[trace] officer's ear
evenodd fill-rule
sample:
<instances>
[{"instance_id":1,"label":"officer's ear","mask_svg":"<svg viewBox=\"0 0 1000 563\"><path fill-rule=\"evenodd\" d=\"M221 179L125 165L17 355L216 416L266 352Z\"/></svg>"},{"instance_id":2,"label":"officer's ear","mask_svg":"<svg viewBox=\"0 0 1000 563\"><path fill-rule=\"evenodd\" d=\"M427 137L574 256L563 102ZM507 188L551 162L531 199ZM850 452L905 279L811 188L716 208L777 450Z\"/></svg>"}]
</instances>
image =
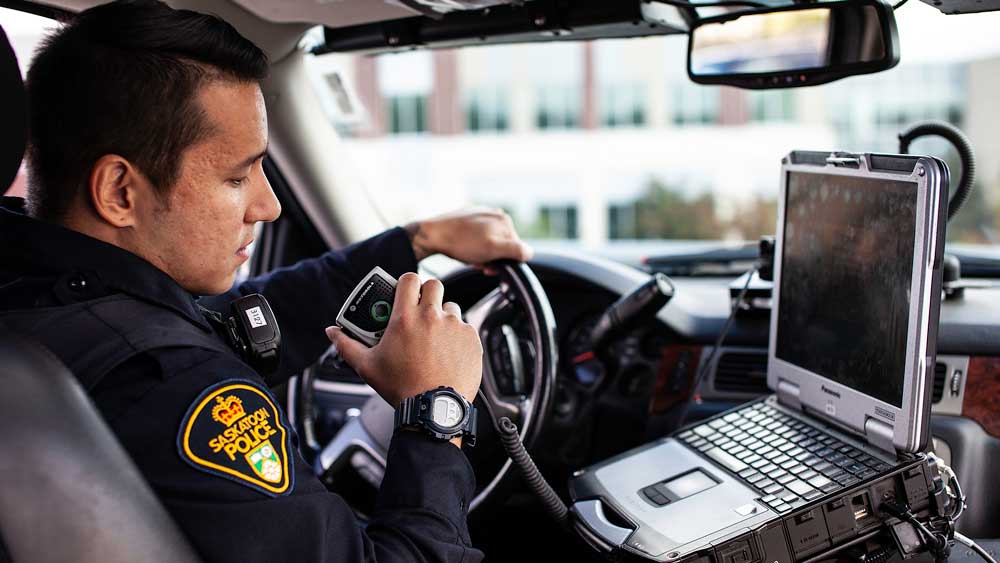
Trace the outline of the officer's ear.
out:
<instances>
[{"instance_id":1,"label":"officer's ear","mask_svg":"<svg viewBox=\"0 0 1000 563\"><path fill-rule=\"evenodd\" d=\"M102 219L112 226L121 228L134 226L137 222L140 199L153 192L149 181L130 161L118 155L108 154L98 159L93 166L90 177L88 194L91 206Z\"/></svg>"}]
</instances>

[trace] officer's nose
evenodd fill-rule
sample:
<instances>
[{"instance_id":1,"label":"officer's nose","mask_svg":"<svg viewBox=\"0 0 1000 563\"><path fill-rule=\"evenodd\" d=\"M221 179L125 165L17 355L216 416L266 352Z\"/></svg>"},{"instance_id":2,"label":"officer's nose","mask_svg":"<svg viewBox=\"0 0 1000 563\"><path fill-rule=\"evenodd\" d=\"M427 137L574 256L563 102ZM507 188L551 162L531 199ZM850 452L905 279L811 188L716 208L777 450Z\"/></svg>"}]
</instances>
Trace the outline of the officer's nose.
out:
<instances>
[{"instance_id":1,"label":"officer's nose","mask_svg":"<svg viewBox=\"0 0 1000 563\"><path fill-rule=\"evenodd\" d=\"M255 188L254 199L248 209L247 212L246 222L251 223L262 222L271 222L277 219L281 212L281 206L263 171L262 166L258 166L258 181L252 183Z\"/></svg>"}]
</instances>

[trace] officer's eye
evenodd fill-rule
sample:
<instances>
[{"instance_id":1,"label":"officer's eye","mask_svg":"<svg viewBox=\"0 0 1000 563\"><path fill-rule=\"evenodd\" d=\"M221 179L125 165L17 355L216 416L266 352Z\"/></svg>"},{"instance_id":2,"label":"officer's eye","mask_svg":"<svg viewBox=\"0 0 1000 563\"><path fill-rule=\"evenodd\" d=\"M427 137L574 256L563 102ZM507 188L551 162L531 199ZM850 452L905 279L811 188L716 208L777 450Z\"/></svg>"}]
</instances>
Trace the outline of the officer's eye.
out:
<instances>
[{"instance_id":1,"label":"officer's eye","mask_svg":"<svg viewBox=\"0 0 1000 563\"><path fill-rule=\"evenodd\" d=\"M247 177L242 177L240 178L234 178L229 180L230 183L235 186L238 187L242 186L245 182L246 182L250 179Z\"/></svg>"}]
</instances>

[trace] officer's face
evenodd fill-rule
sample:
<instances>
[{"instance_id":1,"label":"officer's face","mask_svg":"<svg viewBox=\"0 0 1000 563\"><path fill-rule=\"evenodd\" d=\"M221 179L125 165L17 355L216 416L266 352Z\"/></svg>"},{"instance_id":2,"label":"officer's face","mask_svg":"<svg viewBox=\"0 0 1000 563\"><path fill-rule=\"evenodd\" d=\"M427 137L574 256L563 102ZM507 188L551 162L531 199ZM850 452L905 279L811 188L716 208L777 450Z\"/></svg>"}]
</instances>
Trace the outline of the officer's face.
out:
<instances>
[{"instance_id":1,"label":"officer's face","mask_svg":"<svg viewBox=\"0 0 1000 563\"><path fill-rule=\"evenodd\" d=\"M156 210L155 227L149 236L144 254L189 292L201 295L221 294L232 286L238 267L248 259L247 246L253 238L255 224L260 221L274 221L280 213L280 206L262 170L262 160L268 141L266 112L263 98L258 85L216 81L200 87L198 99L213 130L207 138L188 148L182 155L179 180L170 188L168 206Z\"/></svg>"}]
</instances>

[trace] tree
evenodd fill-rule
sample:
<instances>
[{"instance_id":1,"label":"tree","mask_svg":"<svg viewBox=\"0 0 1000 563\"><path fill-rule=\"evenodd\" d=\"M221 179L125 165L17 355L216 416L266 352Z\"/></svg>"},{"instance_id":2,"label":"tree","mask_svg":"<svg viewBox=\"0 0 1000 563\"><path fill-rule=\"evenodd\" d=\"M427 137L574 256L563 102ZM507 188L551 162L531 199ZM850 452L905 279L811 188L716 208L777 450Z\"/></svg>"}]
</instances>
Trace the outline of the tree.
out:
<instances>
[{"instance_id":1,"label":"tree","mask_svg":"<svg viewBox=\"0 0 1000 563\"><path fill-rule=\"evenodd\" d=\"M769 198L757 194L745 208L741 208L728 223L729 234L735 234L738 239L750 241L757 240L763 235L775 235L777 216L777 198Z\"/></svg>"},{"instance_id":2,"label":"tree","mask_svg":"<svg viewBox=\"0 0 1000 563\"><path fill-rule=\"evenodd\" d=\"M669 187L657 179L652 179L646 190L636 201L636 238L673 239L714 239L721 238L723 230L716 216L716 207L715 196L710 192L688 199L679 190Z\"/></svg>"},{"instance_id":3,"label":"tree","mask_svg":"<svg viewBox=\"0 0 1000 563\"><path fill-rule=\"evenodd\" d=\"M755 195L748 205L742 206L732 219L724 221L718 217L716 196L710 192L690 197L657 179L652 179L643 193L632 204L635 218L634 237L642 239L706 239L715 240L735 237L744 240L755 240L764 235L774 234L775 230L777 204L776 199ZM616 231L633 233L633 229L627 229L617 226Z\"/></svg>"}]
</instances>

